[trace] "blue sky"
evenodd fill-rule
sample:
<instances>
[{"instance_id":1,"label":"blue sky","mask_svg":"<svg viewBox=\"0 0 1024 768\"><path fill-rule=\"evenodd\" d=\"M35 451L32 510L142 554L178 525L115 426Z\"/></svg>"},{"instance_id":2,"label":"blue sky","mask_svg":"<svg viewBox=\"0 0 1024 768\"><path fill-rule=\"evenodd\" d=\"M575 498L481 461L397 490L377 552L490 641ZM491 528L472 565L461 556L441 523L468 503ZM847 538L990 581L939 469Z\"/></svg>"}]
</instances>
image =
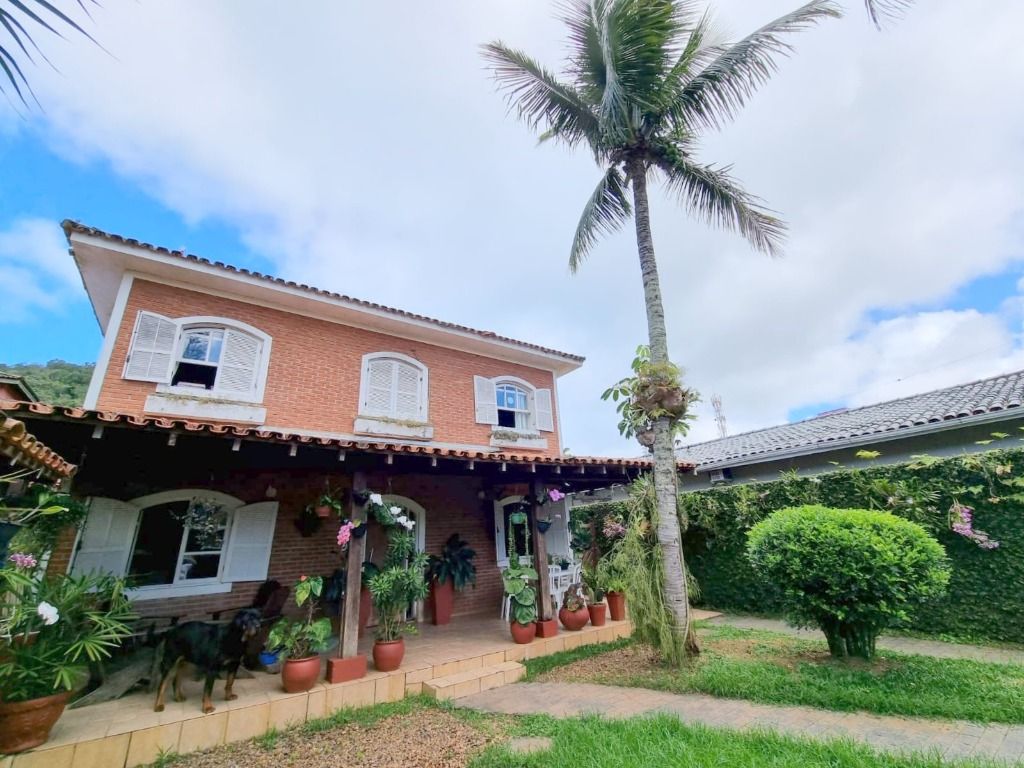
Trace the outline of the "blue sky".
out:
<instances>
[{"instance_id":1,"label":"blue sky","mask_svg":"<svg viewBox=\"0 0 1024 768\"><path fill-rule=\"evenodd\" d=\"M397 19L390 4L320 4L315 10L266 0L217 0L180 13L176 3L105 3L83 22L109 53L80 40L46 40L46 53L60 71L32 70L42 108L25 117L0 104L0 278L8 303L0 317L0 362L95 359L100 335L56 224L67 216L109 231L587 356L587 364L558 383L565 442L576 454L635 455L639 448L618 438L613 409L598 396L622 376L646 332L635 244L628 229L603 241L575 277L566 270L567 244L599 174L587 154L544 144L509 115L479 59L479 44L498 37L558 69L565 33L549 0L503 0L471 4L409 4ZM918 2L901 22L879 33L868 21L859 0L847 0L848 15L794 37L795 52L727 128L702 138L700 160L732 166L737 179L786 219L790 234L784 259L754 255L741 237L708 229L657 188L652 189L653 229L661 269L671 352L703 399L690 439L714 437L709 396L720 394L733 433L1024 368L1024 193L1024 101L1010 98L1024 81L1024 51L1017 38L1024 16L1020 0L990 0L985 14L964 14L962 0ZM733 39L792 9L796 0L716 0L717 26Z\"/></svg>"}]
</instances>

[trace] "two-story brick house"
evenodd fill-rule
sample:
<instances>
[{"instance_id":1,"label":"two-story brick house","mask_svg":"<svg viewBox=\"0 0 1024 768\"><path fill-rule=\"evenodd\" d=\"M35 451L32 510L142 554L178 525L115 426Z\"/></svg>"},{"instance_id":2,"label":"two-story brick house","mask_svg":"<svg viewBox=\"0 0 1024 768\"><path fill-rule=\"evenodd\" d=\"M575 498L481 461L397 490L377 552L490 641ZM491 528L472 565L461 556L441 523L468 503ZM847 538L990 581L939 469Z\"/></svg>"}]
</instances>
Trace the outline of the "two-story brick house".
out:
<instances>
[{"instance_id":1,"label":"two-story brick house","mask_svg":"<svg viewBox=\"0 0 1024 768\"><path fill-rule=\"evenodd\" d=\"M196 617L227 605L244 604L266 578L288 583L302 574L328 574L343 565L336 541L337 520L328 520L315 532L302 524L306 506L326 488L350 500L353 485L377 491L415 516L419 547L434 553L457 531L477 551L478 585L457 598L455 614L498 613L501 601L500 569L505 562L508 511L528 492L538 495L547 487L589 488L626 480L644 469L645 461L563 457L559 427L558 378L582 365L581 357L255 273L65 222L70 248L103 333L102 347L83 408L60 408L38 403L5 403L43 439L80 467L73 490L92 499L85 529L51 558L52 569L104 570L134 578L136 604L141 613ZM223 529L212 544L199 542L177 515L196 498L209 499L228 512ZM569 553L568 515L562 505L544 507L553 522L543 539L547 553ZM384 536L372 528L365 542L366 559L381 560Z\"/></svg>"}]
</instances>

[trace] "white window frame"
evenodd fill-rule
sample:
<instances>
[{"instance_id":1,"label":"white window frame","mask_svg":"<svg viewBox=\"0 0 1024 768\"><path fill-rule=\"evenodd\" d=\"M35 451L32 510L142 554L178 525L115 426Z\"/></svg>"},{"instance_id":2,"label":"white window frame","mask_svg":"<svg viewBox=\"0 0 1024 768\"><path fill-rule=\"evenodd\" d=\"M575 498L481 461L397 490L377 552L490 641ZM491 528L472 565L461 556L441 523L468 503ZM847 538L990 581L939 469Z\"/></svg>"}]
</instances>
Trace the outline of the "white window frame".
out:
<instances>
[{"instance_id":1,"label":"white window frame","mask_svg":"<svg viewBox=\"0 0 1024 768\"><path fill-rule=\"evenodd\" d=\"M505 506L521 503L526 497L513 495L494 501L494 522L496 563L499 568L507 568L510 563L507 551L507 531L505 527ZM562 516L556 521L552 521L552 525L545 537L548 554L568 557L572 555L571 546L571 534L569 524L569 508L563 503L563 507L556 512ZM564 530L565 546L560 546L546 537L555 529L556 525ZM547 562L539 572L546 576ZM555 512L549 510L546 514L550 515Z\"/></svg>"},{"instance_id":2,"label":"white window frame","mask_svg":"<svg viewBox=\"0 0 1024 768\"><path fill-rule=\"evenodd\" d=\"M220 492L196 489L183 489L152 494L132 500L131 504L139 509L135 535L129 548L125 571L127 575L135 549L143 512L148 508L178 501L190 500L197 497L214 501L222 506L226 513L224 538L221 550L217 576L191 580L179 578L188 537L189 529L185 527L180 544L173 583L167 584L142 586L129 591L130 598L137 600L145 600L231 592L233 582L223 582L222 578L230 544L230 534L234 510L246 505L239 499Z\"/></svg>"},{"instance_id":3,"label":"white window frame","mask_svg":"<svg viewBox=\"0 0 1024 768\"><path fill-rule=\"evenodd\" d=\"M535 393L537 388L525 380L511 376L500 376L493 379L495 389L507 384L515 386L521 389L526 393L527 401L527 427L523 429L514 427L502 427L496 424L491 431L512 431L527 435L539 435L537 426ZM496 410L510 410L506 408L497 408L497 400L495 399Z\"/></svg>"},{"instance_id":4,"label":"white window frame","mask_svg":"<svg viewBox=\"0 0 1024 768\"><path fill-rule=\"evenodd\" d=\"M418 405L417 417L413 420L425 424L429 423L429 390L428 369L422 362L402 353L390 352L373 352L363 356L361 362L361 371L358 412L358 417L370 420L398 420L402 419L396 412L386 413L371 412L368 408L367 403L369 392L369 368L372 361L381 359L394 360L409 365L418 371L420 377L417 391ZM393 403L397 394L393 390L392 399Z\"/></svg>"},{"instance_id":5,"label":"white window frame","mask_svg":"<svg viewBox=\"0 0 1024 768\"><path fill-rule=\"evenodd\" d=\"M215 316L189 316L178 318L163 318L176 325L177 329L173 350L173 358L166 382L157 384L155 391L160 394L181 397L211 400L225 400L256 404L262 403L264 398L273 337L248 324L231 318ZM215 381L214 387L208 390L200 387L176 385L170 383L178 364L182 362L181 353L184 332L197 327L212 329L234 330L255 338L259 343L259 358L256 365L254 387L248 394L234 391L226 392L218 389ZM227 340L225 335L220 360L217 364L218 378L222 369L224 352ZM128 367L131 359L126 358L122 377L128 379ZM134 346L134 333L129 346L129 356Z\"/></svg>"}]
</instances>

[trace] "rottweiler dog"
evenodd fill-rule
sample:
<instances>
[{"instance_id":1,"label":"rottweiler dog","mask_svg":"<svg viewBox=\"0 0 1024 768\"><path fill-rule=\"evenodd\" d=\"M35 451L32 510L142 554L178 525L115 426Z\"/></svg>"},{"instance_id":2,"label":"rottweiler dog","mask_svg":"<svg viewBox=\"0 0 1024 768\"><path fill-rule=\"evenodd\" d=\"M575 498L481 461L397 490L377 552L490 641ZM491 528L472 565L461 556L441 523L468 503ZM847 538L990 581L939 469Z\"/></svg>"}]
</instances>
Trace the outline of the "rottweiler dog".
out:
<instances>
[{"instance_id":1,"label":"rottweiler dog","mask_svg":"<svg viewBox=\"0 0 1024 768\"><path fill-rule=\"evenodd\" d=\"M226 672L225 699L229 701L237 698L232 689L238 668L245 654L247 642L260 631L262 619L261 610L248 608L238 612L229 624L214 624L197 621L191 621L176 626L165 634L161 642L163 649L160 665L159 683L154 710L159 713L164 710L165 693L172 671L174 675L174 701L184 701L180 683L182 662L188 662L194 665L205 678L201 711L208 713L215 711L211 699L214 682L221 670Z\"/></svg>"}]
</instances>

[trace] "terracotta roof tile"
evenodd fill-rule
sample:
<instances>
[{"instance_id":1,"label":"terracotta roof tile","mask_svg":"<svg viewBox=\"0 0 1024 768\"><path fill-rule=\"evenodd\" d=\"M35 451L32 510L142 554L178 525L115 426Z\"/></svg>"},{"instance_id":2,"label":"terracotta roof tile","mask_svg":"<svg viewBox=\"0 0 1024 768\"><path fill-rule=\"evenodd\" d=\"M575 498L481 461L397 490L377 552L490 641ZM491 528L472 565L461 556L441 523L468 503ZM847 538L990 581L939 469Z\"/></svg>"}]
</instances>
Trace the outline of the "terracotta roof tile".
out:
<instances>
[{"instance_id":1,"label":"terracotta roof tile","mask_svg":"<svg viewBox=\"0 0 1024 768\"><path fill-rule=\"evenodd\" d=\"M193 263L210 266L226 272L254 278L266 282L353 304L363 308L384 312L408 319L428 323L444 329L471 334L487 339L515 345L578 363L585 362L585 357L499 335L494 332L481 330L390 307L254 271L211 260L179 250L174 250L114 234L70 220L64 220L61 225L69 239L73 232L101 238L112 242L140 248Z\"/></svg>"},{"instance_id":2,"label":"terracotta roof tile","mask_svg":"<svg viewBox=\"0 0 1024 768\"><path fill-rule=\"evenodd\" d=\"M0 409L0 453L12 459L14 465L33 470L40 470L49 480L58 480L72 476L78 468L69 463L57 453L43 444L28 432L23 422L10 417ZM18 405L31 405L27 403L6 403L16 407L7 410L17 410Z\"/></svg>"}]
</instances>

